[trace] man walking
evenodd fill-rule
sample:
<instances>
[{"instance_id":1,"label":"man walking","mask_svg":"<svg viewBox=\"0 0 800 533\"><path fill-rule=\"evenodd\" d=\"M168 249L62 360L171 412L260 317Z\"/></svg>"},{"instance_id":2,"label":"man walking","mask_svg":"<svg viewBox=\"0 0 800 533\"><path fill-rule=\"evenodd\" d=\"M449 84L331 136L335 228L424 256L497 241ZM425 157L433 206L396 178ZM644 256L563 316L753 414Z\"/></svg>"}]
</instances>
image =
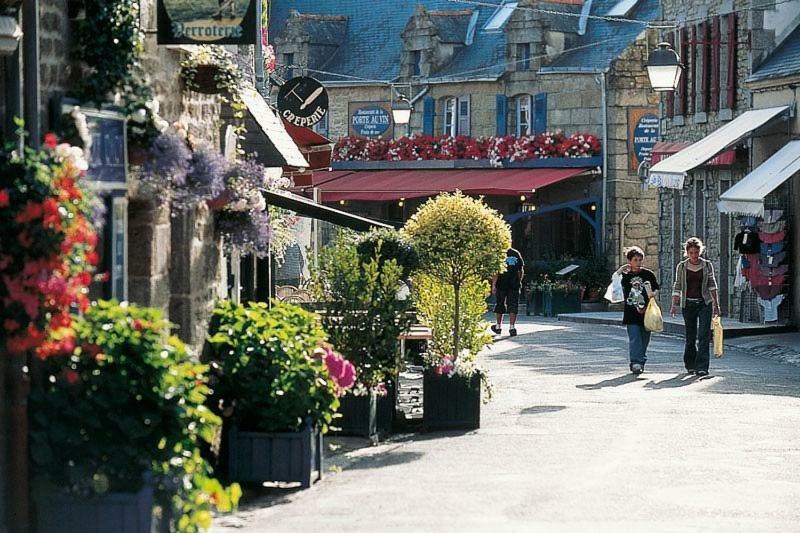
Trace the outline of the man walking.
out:
<instances>
[{"instance_id":1,"label":"man walking","mask_svg":"<svg viewBox=\"0 0 800 533\"><path fill-rule=\"evenodd\" d=\"M515 327L521 286L524 273L524 264L521 254L515 249L509 248L506 253L506 271L492 277L492 294L496 296L496 305L494 311L496 315L496 324L491 326L492 331L498 335L502 333L502 324L503 314L508 313L510 326L509 336L517 336L517 331Z\"/></svg>"}]
</instances>

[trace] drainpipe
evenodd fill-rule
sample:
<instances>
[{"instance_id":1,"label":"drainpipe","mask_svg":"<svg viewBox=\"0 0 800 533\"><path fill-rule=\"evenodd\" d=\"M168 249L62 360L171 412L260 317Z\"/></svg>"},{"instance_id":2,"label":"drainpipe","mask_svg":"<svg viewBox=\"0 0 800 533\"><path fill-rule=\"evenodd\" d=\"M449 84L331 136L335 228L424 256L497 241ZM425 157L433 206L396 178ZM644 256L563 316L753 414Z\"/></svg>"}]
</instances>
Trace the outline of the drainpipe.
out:
<instances>
[{"instance_id":1,"label":"drainpipe","mask_svg":"<svg viewBox=\"0 0 800 533\"><path fill-rule=\"evenodd\" d=\"M620 239L619 248L619 256L623 258L624 251L625 229L625 224L626 220L632 213L631 211L627 211L620 221L620 234L619 241Z\"/></svg>"},{"instance_id":2,"label":"drainpipe","mask_svg":"<svg viewBox=\"0 0 800 533\"><path fill-rule=\"evenodd\" d=\"M23 46L22 50L24 79L24 116L26 129L29 134L28 143L32 148L38 148L42 139L40 112L41 106L40 83L40 56L39 33L39 0L29 0L24 2L22 6Z\"/></svg>"},{"instance_id":3,"label":"drainpipe","mask_svg":"<svg viewBox=\"0 0 800 533\"><path fill-rule=\"evenodd\" d=\"M599 80L601 87L602 127L602 135L603 139L602 150L602 201L601 224L601 253L605 253L606 249L606 225L608 206L608 144L608 114L606 82L607 68L599 72Z\"/></svg>"}]
</instances>

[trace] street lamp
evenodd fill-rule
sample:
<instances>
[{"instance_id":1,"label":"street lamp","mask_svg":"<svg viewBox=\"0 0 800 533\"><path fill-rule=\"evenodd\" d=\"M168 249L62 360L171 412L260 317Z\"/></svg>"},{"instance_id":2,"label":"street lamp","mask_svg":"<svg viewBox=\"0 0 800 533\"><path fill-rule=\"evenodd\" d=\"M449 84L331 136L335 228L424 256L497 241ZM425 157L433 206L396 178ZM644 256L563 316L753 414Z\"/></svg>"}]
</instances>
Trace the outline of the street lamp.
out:
<instances>
[{"instance_id":1,"label":"street lamp","mask_svg":"<svg viewBox=\"0 0 800 533\"><path fill-rule=\"evenodd\" d=\"M392 111L393 119L396 124L409 124L412 108L409 99L403 96L399 96L392 104Z\"/></svg>"},{"instance_id":2,"label":"street lamp","mask_svg":"<svg viewBox=\"0 0 800 533\"><path fill-rule=\"evenodd\" d=\"M654 91L658 92L673 91L677 89L682 69L679 59L677 54L667 42L658 43L658 48L649 55L648 61L646 66L651 85Z\"/></svg>"}]
</instances>

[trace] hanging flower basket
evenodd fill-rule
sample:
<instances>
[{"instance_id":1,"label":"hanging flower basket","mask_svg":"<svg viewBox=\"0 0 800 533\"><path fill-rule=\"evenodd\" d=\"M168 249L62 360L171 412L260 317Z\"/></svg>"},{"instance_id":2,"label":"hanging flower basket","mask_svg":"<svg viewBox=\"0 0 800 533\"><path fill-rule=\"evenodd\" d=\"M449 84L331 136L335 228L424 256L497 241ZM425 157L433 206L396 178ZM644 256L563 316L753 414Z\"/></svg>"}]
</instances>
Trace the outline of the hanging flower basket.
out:
<instances>
[{"instance_id":1,"label":"hanging flower basket","mask_svg":"<svg viewBox=\"0 0 800 533\"><path fill-rule=\"evenodd\" d=\"M219 65L209 64L196 65L192 70L184 70L184 76L190 89L197 92L205 94L218 94L223 92L223 88L219 86L216 78L220 70Z\"/></svg>"},{"instance_id":2,"label":"hanging flower basket","mask_svg":"<svg viewBox=\"0 0 800 533\"><path fill-rule=\"evenodd\" d=\"M147 160L149 155L148 147L134 143L129 143L127 148L128 162L128 166L143 166Z\"/></svg>"}]
</instances>

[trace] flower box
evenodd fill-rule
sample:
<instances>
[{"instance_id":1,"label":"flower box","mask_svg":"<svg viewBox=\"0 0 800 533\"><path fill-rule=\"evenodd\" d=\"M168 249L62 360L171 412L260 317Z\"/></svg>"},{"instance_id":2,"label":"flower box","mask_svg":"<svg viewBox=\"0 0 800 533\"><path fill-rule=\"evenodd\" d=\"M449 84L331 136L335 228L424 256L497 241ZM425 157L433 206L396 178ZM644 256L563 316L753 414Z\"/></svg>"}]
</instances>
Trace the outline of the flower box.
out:
<instances>
[{"instance_id":1,"label":"flower box","mask_svg":"<svg viewBox=\"0 0 800 533\"><path fill-rule=\"evenodd\" d=\"M526 310L526 315L544 315L544 291L540 288L530 288L528 294Z\"/></svg>"},{"instance_id":2,"label":"flower box","mask_svg":"<svg viewBox=\"0 0 800 533\"><path fill-rule=\"evenodd\" d=\"M555 289L545 294L545 301L546 316L556 317L560 314L567 313L579 313L581 310L581 295L579 289L561 290L563 289ZM549 298L549 304L547 301Z\"/></svg>"},{"instance_id":3,"label":"flower box","mask_svg":"<svg viewBox=\"0 0 800 533\"><path fill-rule=\"evenodd\" d=\"M396 395L396 387L391 381L387 385L387 394L380 397L374 390L370 394L359 396L348 394L340 398L339 417L333 423L341 429L335 434L345 436L356 436L368 438L377 441L379 437L387 435L391 432L394 419Z\"/></svg>"},{"instance_id":4,"label":"flower box","mask_svg":"<svg viewBox=\"0 0 800 533\"><path fill-rule=\"evenodd\" d=\"M480 428L481 382L480 373L476 372L470 377L461 376L457 374L451 377L444 375L438 375L432 370L426 369L423 381L423 429L428 430L447 430L458 429L471 430Z\"/></svg>"},{"instance_id":5,"label":"flower box","mask_svg":"<svg viewBox=\"0 0 800 533\"><path fill-rule=\"evenodd\" d=\"M45 480L38 480L34 484L33 497L34 495L36 529L37 533L102 533L112 531L122 533L150 533L154 499L152 482L148 481L135 493L109 493L85 497L71 494Z\"/></svg>"},{"instance_id":6,"label":"flower box","mask_svg":"<svg viewBox=\"0 0 800 533\"><path fill-rule=\"evenodd\" d=\"M300 482L303 488L311 487L313 471L317 472L316 481L322 480L323 456L322 433L308 423L305 428L298 432L265 433L241 431L233 425L227 435L227 472L229 480L243 483L284 482Z\"/></svg>"}]
</instances>

